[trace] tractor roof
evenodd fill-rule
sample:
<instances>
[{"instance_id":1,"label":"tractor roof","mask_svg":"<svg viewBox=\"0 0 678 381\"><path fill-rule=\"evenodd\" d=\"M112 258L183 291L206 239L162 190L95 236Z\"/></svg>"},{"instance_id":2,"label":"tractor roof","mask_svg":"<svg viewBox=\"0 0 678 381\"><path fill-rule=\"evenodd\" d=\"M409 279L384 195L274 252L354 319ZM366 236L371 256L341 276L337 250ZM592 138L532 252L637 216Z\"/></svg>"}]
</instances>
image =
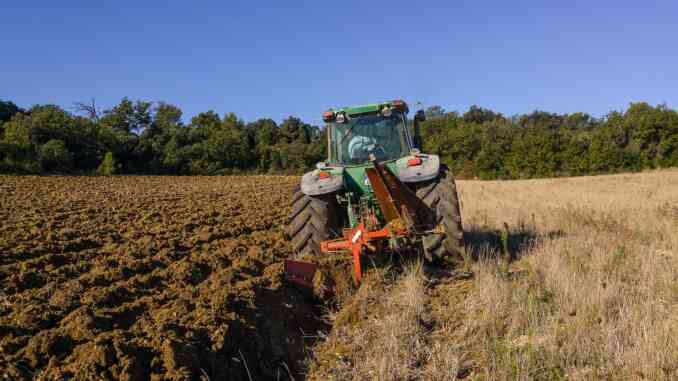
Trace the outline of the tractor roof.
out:
<instances>
[{"instance_id":1,"label":"tractor roof","mask_svg":"<svg viewBox=\"0 0 678 381\"><path fill-rule=\"evenodd\" d=\"M404 101L400 100L395 100L391 101L387 101L379 103L346 107L335 109L331 109L328 111L332 111L335 113L344 113L350 116L368 113L379 112L382 108L386 106L401 109L405 111L405 114L408 110L407 105Z\"/></svg>"}]
</instances>

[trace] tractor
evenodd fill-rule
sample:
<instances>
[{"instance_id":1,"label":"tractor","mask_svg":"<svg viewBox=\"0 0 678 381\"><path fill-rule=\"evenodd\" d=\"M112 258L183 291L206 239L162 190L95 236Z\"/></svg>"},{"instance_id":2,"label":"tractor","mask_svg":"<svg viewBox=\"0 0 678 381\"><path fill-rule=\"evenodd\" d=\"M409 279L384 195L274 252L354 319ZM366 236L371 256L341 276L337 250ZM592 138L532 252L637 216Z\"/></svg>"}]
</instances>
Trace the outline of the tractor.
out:
<instances>
[{"instance_id":1,"label":"tractor","mask_svg":"<svg viewBox=\"0 0 678 381\"><path fill-rule=\"evenodd\" d=\"M285 278L292 282L311 287L317 265L301 261L304 257L325 255L333 253L346 253L352 257L355 283L359 283L362 277L361 261L364 257L387 251L391 252L423 255L428 262L461 258L464 246L459 200L453 175L436 155L421 153L420 123L426 119L423 110L416 112L411 122L407 119L408 106L402 99L379 103L328 110L323 115L327 139L328 155L326 160L317 164L316 169L303 175L300 184L295 188L291 201L291 210L284 234L293 246L295 257L284 264Z\"/></svg>"}]
</instances>

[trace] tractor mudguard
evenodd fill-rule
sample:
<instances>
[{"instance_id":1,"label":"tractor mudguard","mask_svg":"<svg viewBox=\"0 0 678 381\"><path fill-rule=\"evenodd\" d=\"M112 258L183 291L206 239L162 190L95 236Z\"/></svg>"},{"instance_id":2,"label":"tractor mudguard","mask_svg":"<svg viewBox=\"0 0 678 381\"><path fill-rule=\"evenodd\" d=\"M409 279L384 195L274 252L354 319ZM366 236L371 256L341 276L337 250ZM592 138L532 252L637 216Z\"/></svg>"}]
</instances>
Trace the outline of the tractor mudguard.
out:
<instances>
[{"instance_id":1,"label":"tractor mudguard","mask_svg":"<svg viewBox=\"0 0 678 381\"><path fill-rule=\"evenodd\" d=\"M317 169L308 173L304 174L301 180L301 191L308 196L316 196L335 192L343 188L343 168L332 168L331 171ZM320 172L329 173L330 177L321 178L320 176Z\"/></svg>"},{"instance_id":2,"label":"tractor mudguard","mask_svg":"<svg viewBox=\"0 0 678 381\"><path fill-rule=\"evenodd\" d=\"M400 181L407 183L411 183L425 181L433 179L439 175L440 167L440 158L436 155L421 154L414 156L407 156L397 160L396 165L397 174ZM412 161L416 162L417 158L421 159L421 164L417 165L411 165Z\"/></svg>"}]
</instances>

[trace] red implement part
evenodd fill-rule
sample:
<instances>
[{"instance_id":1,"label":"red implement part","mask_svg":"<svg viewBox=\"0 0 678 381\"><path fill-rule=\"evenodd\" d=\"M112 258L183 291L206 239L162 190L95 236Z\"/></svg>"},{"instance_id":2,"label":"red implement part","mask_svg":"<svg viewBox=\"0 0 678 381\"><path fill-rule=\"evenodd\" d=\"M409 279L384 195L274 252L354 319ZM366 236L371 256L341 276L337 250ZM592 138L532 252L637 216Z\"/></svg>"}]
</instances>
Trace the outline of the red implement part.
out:
<instances>
[{"instance_id":1,"label":"red implement part","mask_svg":"<svg viewBox=\"0 0 678 381\"><path fill-rule=\"evenodd\" d=\"M367 230L362 222L353 229L348 229L344 231L344 238L342 239L321 242L321 251L325 253L343 252L348 251L353 256L354 278L356 283L360 283L362 276L361 264L360 260L364 249L372 248L375 242L387 240L394 236L406 234L406 231L395 232L388 228L372 231Z\"/></svg>"},{"instance_id":2,"label":"red implement part","mask_svg":"<svg viewBox=\"0 0 678 381\"><path fill-rule=\"evenodd\" d=\"M313 289L313 281L317 268L317 264L296 261L286 260L284 263L284 273L287 280L305 287Z\"/></svg>"}]
</instances>

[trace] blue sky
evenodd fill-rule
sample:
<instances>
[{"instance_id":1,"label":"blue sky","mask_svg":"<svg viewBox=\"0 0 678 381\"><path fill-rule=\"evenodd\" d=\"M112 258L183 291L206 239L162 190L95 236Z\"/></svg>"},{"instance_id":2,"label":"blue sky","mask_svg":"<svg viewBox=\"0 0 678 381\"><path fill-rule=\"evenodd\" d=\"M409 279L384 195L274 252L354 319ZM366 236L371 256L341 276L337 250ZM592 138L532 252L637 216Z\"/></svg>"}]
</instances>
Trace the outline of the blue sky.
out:
<instances>
[{"instance_id":1,"label":"blue sky","mask_svg":"<svg viewBox=\"0 0 678 381\"><path fill-rule=\"evenodd\" d=\"M71 109L73 102L94 98L103 108L116 104L123 97L168 102L182 107L185 121L197 113L211 109L223 114L231 110L247 121L266 116L279 121L291 114L320 125L320 113L327 108L397 98L429 105L439 104L448 110L464 110L474 103L510 115L538 109L557 112L585 111L597 116L626 107L629 102L641 100L678 107L678 1L426 1L292 1L25 1L0 4L0 98L27 107L36 103L54 103Z\"/></svg>"}]
</instances>

